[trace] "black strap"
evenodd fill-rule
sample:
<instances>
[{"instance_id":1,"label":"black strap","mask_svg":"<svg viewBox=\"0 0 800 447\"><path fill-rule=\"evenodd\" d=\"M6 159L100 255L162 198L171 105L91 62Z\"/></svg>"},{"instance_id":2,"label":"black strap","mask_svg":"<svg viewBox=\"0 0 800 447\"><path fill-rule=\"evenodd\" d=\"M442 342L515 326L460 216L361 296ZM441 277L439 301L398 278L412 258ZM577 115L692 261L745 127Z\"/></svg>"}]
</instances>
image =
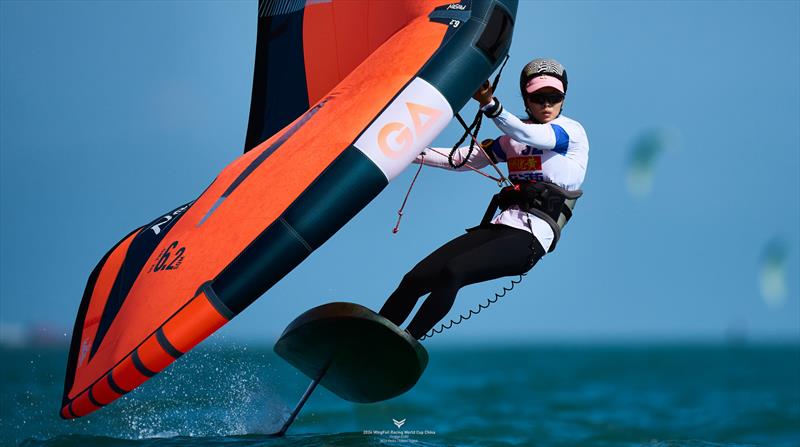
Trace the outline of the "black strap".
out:
<instances>
[{"instance_id":1,"label":"black strap","mask_svg":"<svg viewBox=\"0 0 800 447\"><path fill-rule=\"evenodd\" d=\"M521 210L529 213L545 221L552 228L554 239L547 252L552 252L560 239L561 227L569 221L574 213L567 202L576 200L583 194L580 190L568 191L549 182L531 182L504 188L501 192L493 196L480 223L481 227L488 226L498 209L505 210L514 205L519 206ZM553 205L551 201L557 198L560 203L557 210L547 209ZM563 215L564 223L560 226L558 222Z\"/></svg>"},{"instance_id":2,"label":"black strap","mask_svg":"<svg viewBox=\"0 0 800 447\"><path fill-rule=\"evenodd\" d=\"M499 193L493 196L481 221L480 226L485 226L489 224L494 216L498 208L499 204Z\"/></svg>"},{"instance_id":3,"label":"black strap","mask_svg":"<svg viewBox=\"0 0 800 447\"><path fill-rule=\"evenodd\" d=\"M491 118L495 118L499 116L503 111L503 107L500 101L495 97L493 97L494 105L491 107L483 111L486 117Z\"/></svg>"}]
</instances>

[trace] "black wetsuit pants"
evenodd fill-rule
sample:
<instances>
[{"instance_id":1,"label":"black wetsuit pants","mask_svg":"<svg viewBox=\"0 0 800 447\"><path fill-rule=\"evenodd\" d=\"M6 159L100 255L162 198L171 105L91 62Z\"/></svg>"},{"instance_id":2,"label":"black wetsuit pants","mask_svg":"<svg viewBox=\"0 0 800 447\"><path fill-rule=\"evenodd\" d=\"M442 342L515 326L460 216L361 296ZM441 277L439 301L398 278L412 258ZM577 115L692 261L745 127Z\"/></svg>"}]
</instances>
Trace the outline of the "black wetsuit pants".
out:
<instances>
[{"instance_id":1,"label":"black wetsuit pants","mask_svg":"<svg viewBox=\"0 0 800 447\"><path fill-rule=\"evenodd\" d=\"M463 286L503 277L522 274L530 270L545 253L539 242L530 232L503 225L492 224L472 230L448 242L425 258L406 274L399 285L380 310L380 314L399 326L406 320L421 296L430 293L407 328L413 337L419 339L434 327L452 308L458 290Z\"/></svg>"}]
</instances>

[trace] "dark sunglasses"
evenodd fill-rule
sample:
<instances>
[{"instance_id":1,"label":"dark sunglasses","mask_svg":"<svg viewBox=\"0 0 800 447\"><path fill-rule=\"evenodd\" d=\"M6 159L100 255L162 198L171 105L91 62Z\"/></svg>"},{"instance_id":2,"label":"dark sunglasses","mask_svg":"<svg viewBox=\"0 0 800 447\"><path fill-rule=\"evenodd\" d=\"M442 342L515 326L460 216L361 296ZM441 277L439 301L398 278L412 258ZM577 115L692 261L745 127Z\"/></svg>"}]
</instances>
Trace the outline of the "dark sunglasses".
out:
<instances>
[{"instance_id":1,"label":"dark sunglasses","mask_svg":"<svg viewBox=\"0 0 800 447\"><path fill-rule=\"evenodd\" d=\"M527 93L527 99L531 102L539 105L550 104L556 104L564 100L565 95L561 93L537 93Z\"/></svg>"}]
</instances>

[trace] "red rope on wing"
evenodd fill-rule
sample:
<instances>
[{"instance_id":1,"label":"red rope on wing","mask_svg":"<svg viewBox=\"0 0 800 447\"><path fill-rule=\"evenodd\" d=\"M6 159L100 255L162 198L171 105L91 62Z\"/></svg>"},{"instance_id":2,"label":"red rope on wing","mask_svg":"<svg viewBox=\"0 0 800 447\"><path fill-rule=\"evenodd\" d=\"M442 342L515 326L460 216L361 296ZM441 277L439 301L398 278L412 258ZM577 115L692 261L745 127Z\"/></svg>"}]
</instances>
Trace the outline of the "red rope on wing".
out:
<instances>
[{"instance_id":1,"label":"red rope on wing","mask_svg":"<svg viewBox=\"0 0 800 447\"><path fill-rule=\"evenodd\" d=\"M484 172L469 165L470 164L466 164L462 166L464 166L472 170L477 173L486 177L493 180L499 184L503 181L501 178L497 178L487 174ZM444 157L448 156L432 148L426 148Z\"/></svg>"}]
</instances>

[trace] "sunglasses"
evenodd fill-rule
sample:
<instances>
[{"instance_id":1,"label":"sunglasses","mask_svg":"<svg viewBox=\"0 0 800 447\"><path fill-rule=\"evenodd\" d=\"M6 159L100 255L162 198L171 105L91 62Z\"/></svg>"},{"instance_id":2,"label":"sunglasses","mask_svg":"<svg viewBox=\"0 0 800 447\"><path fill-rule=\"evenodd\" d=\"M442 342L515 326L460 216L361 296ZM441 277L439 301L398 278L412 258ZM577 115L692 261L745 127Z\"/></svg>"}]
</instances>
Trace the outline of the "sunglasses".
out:
<instances>
[{"instance_id":1,"label":"sunglasses","mask_svg":"<svg viewBox=\"0 0 800 447\"><path fill-rule=\"evenodd\" d=\"M537 93L527 93L527 99L531 102L539 105L550 104L556 104L564 100L565 95L561 93Z\"/></svg>"}]
</instances>

